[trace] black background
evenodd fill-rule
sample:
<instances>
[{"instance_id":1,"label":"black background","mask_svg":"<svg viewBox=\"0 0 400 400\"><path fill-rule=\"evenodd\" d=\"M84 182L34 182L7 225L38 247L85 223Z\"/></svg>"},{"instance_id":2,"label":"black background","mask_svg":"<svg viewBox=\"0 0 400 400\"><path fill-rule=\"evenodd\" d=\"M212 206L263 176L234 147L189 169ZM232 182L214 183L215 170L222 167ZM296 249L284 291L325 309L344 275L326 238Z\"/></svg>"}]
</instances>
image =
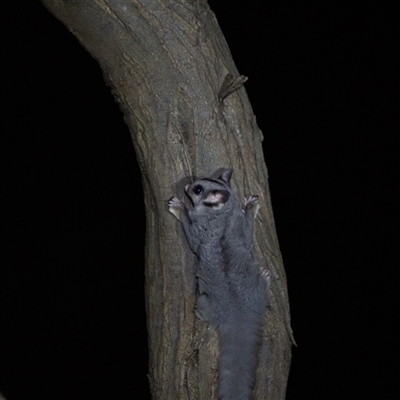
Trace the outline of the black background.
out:
<instances>
[{"instance_id":1,"label":"black background","mask_svg":"<svg viewBox=\"0 0 400 400\"><path fill-rule=\"evenodd\" d=\"M394 399L398 390L398 297L399 241L397 193L399 184L398 163L399 125L394 123L398 107L398 80L394 62L399 50L393 45L396 23L393 11L376 2L341 5L332 1L297 4L251 1L236 3L211 1L240 73L250 77L245 85L264 136L264 149L277 228L288 279L293 328L299 348L295 348L286 399ZM1 9L1 174L2 220L0 352L0 388L9 400L36 399L150 399L147 381L147 350L144 293L144 209L140 174L127 128L96 63L77 41L39 2L9 2Z\"/></svg>"}]
</instances>

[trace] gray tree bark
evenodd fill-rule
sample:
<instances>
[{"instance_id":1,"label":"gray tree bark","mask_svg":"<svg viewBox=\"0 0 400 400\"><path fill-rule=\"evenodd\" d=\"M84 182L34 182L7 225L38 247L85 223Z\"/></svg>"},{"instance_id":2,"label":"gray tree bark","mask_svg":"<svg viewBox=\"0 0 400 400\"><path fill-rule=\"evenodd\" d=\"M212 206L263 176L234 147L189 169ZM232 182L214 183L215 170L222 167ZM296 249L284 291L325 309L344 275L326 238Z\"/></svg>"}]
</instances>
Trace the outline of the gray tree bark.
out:
<instances>
[{"instance_id":1,"label":"gray tree bark","mask_svg":"<svg viewBox=\"0 0 400 400\"><path fill-rule=\"evenodd\" d=\"M104 76L124 114L125 121L129 127L142 174L147 218L146 251L146 306L150 357L149 378L153 399L216 399L218 353L216 333L195 318L194 311L195 301L194 256L189 249L178 221L168 212L167 201L173 195L182 194L183 184L192 177L209 175L220 167L234 167L233 186L240 198L249 194L259 194L261 207L255 227L254 248L263 264L271 270L270 306L266 312L266 321L254 395L255 399L284 400L291 358L291 336L286 278L276 234L261 143L263 139L244 88L240 87L228 95L229 91L220 91L227 74L240 77L215 17L204 0L42 0L43 4L71 31L101 66Z\"/></svg>"}]
</instances>

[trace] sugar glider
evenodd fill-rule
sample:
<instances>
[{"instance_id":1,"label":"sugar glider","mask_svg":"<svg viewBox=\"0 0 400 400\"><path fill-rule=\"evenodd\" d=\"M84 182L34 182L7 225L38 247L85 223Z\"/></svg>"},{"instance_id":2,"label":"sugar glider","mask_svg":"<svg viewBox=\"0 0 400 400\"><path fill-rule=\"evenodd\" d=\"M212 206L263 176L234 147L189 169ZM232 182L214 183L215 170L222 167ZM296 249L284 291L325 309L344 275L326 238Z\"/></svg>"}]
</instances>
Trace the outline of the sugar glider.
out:
<instances>
[{"instance_id":1,"label":"sugar glider","mask_svg":"<svg viewBox=\"0 0 400 400\"><path fill-rule=\"evenodd\" d=\"M259 207L258 196L245 197L243 207L230 188L230 182L233 169L220 169L209 178L199 179L185 187L185 193L190 204L186 206L185 202L174 197L169 202L169 210L181 223L190 248L197 255L199 262L197 277L199 295L196 306L196 314L199 319L206 321L217 330L220 351L218 397L222 400L243 400L250 399L254 384L258 349L262 334L262 329L267 301L267 280L262 276L252 248L253 230L253 222Z\"/></svg>"}]
</instances>

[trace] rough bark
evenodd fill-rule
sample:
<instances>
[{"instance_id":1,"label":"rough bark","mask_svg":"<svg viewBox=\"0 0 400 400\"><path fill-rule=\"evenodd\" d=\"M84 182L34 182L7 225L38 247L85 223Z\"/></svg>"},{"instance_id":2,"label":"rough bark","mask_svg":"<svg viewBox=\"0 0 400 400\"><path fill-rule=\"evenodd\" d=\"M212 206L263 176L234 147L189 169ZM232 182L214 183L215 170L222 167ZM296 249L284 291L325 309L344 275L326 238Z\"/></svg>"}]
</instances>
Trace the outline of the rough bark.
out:
<instances>
[{"instance_id":1,"label":"rough bark","mask_svg":"<svg viewBox=\"0 0 400 400\"><path fill-rule=\"evenodd\" d=\"M122 110L130 131L142 173L147 217L146 260L146 305L150 355L149 376L153 399L215 399L218 355L216 334L203 323L197 320L194 315L195 291L194 273L195 259L188 247L178 221L167 211L167 200L172 196L182 192L183 185L190 177L208 175L220 167L234 167L233 186L239 196L259 194L261 207L255 230L255 249L263 263L271 269L270 306L266 312L266 322L254 399L284 399L291 357L289 310L285 274L276 235L261 143L263 138L257 124L244 88L240 87L221 102L217 96L228 73L239 78L227 45L214 16L204 0L42 0L43 4L76 36L81 43L100 64L105 78Z\"/></svg>"}]
</instances>

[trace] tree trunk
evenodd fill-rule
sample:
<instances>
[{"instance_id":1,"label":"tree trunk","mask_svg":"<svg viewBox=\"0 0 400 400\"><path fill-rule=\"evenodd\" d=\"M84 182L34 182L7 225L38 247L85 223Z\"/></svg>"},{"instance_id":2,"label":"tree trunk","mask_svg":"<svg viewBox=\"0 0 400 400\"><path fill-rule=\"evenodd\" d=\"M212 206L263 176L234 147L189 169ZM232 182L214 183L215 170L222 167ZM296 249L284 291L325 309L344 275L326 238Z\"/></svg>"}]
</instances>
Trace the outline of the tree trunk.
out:
<instances>
[{"instance_id":1,"label":"tree trunk","mask_svg":"<svg viewBox=\"0 0 400 400\"><path fill-rule=\"evenodd\" d=\"M130 131L142 173L147 217L146 260L146 305L150 355L149 376L153 399L216 399L218 354L216 333L194 316L195 297L194 256L189 249L179 223L167 210L167 200L174 195L182 196L184 183L195 176L207 176L220 167L234 168L233 187L240 198L249 194L259 194L261 207L255 228L254 248L259 258L271 271L270 306L266 312L266 321L254 395L256 399L284 399L291 357L289 309L285 274L276 235L261 143L263 138L257 124L244 88L228 84L228 90L220 90L227 76L240 77L214 15L204 0L42 0L43 4L68 28L99 63L105 78L122 110Z\"/></svg>"}]
</instances>

